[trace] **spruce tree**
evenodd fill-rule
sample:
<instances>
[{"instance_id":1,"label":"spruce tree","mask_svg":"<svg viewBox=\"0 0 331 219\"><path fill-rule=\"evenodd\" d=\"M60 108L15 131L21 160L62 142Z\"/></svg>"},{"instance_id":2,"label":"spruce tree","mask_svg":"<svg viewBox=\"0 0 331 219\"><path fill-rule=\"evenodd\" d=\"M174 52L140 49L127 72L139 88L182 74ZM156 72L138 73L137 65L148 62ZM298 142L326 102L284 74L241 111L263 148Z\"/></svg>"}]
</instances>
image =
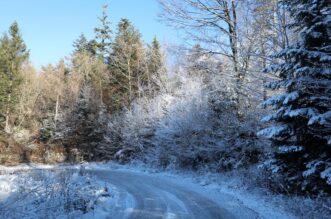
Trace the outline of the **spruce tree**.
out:
<instances>
[{"instance_id":1,"label":"spruce tree","mask_svg":"<svg viewBox=\"0 0 331 219\"><path fill-rule=\"evenodd\" d=\"M161 49L160 44L156 37L155 36L149 48L149 58L148 65L149 71L155 74L155 73L159 72L159 71L162 67L163 63Z\"/></svg>"},{"instance_id":2,"label":"spruce tree","mask_svg":"<svg viewBox=\"0 0 331 219\"><path fill-rule=\"evenodd\" d=\"M74 52L73 50L73 55L77 55L78 53L83 54L81 53L85 53L88 55L92 57L96 57L97 53L98 45L97 41L95 39L89 40L87 40L87 39L83 33L73 42Z\"/></svg>"},{"instance_id":3,"label":"spruce tree","mask_svg":"<svg viewBox=\"0 0 331 219\"><path fill-rule=\"evenodd\" d=\"M10 132L10 123L12 113L18 100L19 87L22 81L20 71L23 63L28 59L29 53L23 40L17 22L14 22L9 29L9 34L4 34L0 41L0 93L0 114L6 118L5 131Z\"/></svg>"},{"instance_id":4,"label":"spruce tree","mask_svg":"<svg viewBox=\"0 0 331 219\"><path fill-rule=\"evenodd\" d=\"M290 27L295 29L300 34L300 38L297 43L287 48L277 55L278 58L283 58L283 63L272 65L268 70L273 72L280 77L279 81L270 83L268 87L281 90L284 93L272 97L263 103L270 106L277 111L276 112L264 118L263 121L274 121L275 125L260 131L259 135L264 136L272 140L273 144L277 147L276 158L279 168L284 174L288 188L291 188L298 192L319 191L323 190L330 192L331 178L331 27L331 8L328 0L284 0L283 2L289 11L294 20Z\"/></svg>"},{"instance_id":5,"label":"spruce tree","mask_svg":"<svg viewBox=\"0 0 331 219\"><path fill-rule=\"evenodd\" d=\"M109 59L109 55L111 51L111 46L112 42L111 37L112 33L111 26L110 28L111 23L108 19L107 11L108 7L109 6L105 5L103 7L102 17L98 18L101 24L101 26L94 29L96 35L95 44L97 55L106 63L108 63ZM91 43L93 44L92 40Z\"/></svg>"},{"instance_id":6,"label":"spruce tree","mask_svg":"<svg viewBox=\"0 0 331 219\"><path fill-rule=\"evenodd\" d=\"M108 151L109 142L104 138L107 131L107 123L109 119L103 105L98 104L98 95L94 92L90 82L85 82L83 84L73 111L67 115L66 122L62 123L66 126L61 128L64 132L65 145L69 154L68 159L70 161L78 161L73 156L73 151L77 151L83 160L88 160L86 161L109 159L109 154L114 152Z\"/></svg>"},{"instance_id":7,"label":"spruce tree","mask_svg":"<svg viewBox=\"0 0 331 219\"><path fill-rule=\"evenodd\" d=\"M146 75L147 81L148 87L147 85L148 93L151 95L155 95L160 89L160 79L162 83L163 75L165 69L164 62L164 58L162 53L160 44L156 37L155 36L152 42L148 47L147 58L147 68Z\"/></svg>"},{"instance_id":8,"label":"spruce tree","mask_svg":"<svg viewBox=\"0 0 331 219\"><path fill-rule=\"evenodd\" d=\"M83 33L81 33L79 37L73 42L74 51L75 53L87 51L88 45L88 41Z\"/></svg>"},{"instance_id":9,"label":"spruce tree","mask_svg":"<svg viewBox=\"0 0 331 219\"><path fill-rule=\"evenodd\" d=\"M112 73L110 80L111 80L111 86L113 89L113 106L115 110L126 106L127 108L136 96L141 96L143 90L147 83L146 74L146 68L144 56L145 52L143 43L139 32L128 19L122 19L118 25L117 33L113 43L111 59L110 60L110 70Z\"/></svg>"}]
</instances>

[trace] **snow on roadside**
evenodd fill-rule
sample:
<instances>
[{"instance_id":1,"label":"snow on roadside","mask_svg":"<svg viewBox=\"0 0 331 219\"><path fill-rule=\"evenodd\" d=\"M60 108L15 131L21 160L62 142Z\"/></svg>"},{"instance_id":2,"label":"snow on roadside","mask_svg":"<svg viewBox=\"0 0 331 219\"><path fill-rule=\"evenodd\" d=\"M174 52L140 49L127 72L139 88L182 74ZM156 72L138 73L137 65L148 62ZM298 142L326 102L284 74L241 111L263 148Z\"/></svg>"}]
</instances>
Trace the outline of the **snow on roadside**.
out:
<instances>
[{"instance_id":1,"label":"snow on roadside","mask_svg":"<svg viewBox=\"0 0 331 219\"><path fill-rule=\"evenodd\" d=\"M79 168L73 169L69 166L59 165L20 165L13 167L0 167L0 218L58 218L91 218L91 214L95 218L107 218L109 215L106 208L114 204L113 198L116 194L111 185L92 177L85 173L83 168Z\"/></svg>"}]
</instances>

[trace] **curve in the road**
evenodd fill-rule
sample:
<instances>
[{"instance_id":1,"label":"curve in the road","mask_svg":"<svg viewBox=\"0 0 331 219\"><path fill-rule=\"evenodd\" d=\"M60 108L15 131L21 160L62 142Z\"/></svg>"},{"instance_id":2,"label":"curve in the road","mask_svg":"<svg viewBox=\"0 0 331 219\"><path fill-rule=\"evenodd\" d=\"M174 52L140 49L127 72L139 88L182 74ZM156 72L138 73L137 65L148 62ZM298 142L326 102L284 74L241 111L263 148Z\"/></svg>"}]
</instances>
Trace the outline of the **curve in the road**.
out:
<instances>
[{"instance_id":1,"label":"curve in the road","mask_svg":"<svg viewBox=\"0 0 331 219\"><path fill-rule=\"evenodd\" d=\"M208 197L208 194L202 194L195 191L190 188L162 178L122 171L94 170L89 172L101 179L115 186L119 193L119 199L115 208L116 208L110 218L150 219L175 219L179 218L190 219L224 219L233 218L235 217L222 207L221 204L214 201Z\"/></svg>"}]
</instances>

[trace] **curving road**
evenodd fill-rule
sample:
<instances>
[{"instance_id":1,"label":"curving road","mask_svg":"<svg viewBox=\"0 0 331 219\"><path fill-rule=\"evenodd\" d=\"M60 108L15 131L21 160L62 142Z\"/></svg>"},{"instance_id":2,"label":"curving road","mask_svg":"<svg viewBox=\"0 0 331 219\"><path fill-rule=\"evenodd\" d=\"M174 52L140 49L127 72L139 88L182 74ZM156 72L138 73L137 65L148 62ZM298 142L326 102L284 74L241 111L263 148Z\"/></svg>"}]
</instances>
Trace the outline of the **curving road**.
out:
<instances>
[{"instance_id":1,"label":"curving road","mask_svg":"<svg viewBox=\"0 0 331 219\"><path fill-rule=\"evenodd\" d=\"M114 207L113 212L110 218L150 219L154 219L158 218L167 219L183 218L188 219L217 219L240 218L257 218L256 214L247 209L243 211L242 208L240 215L234 208L230 211L236 211L236 215L231 213L223 207L220 201L210 198L208 192L200 188L198 192L190 185L186 185L170 178L160 177L124 171L114 170L89 170L90 174L94 175L100 179L113 185L117 191L116 203Z\"/></svg>"}]
</instances>

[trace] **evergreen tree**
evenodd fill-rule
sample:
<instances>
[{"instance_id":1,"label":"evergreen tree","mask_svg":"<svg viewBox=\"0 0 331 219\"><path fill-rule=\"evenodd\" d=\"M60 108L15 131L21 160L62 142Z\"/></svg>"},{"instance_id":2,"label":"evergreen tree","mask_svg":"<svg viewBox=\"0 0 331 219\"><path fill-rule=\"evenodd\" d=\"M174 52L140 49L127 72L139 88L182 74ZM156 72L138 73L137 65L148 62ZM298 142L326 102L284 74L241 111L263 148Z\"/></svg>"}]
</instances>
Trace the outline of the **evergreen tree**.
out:
<instances>
[{"instance_id":1,"label":"evergreen tree","mask_svg":"<svg viewBox=\"0 0 331 219\"><path fill-rule=\"evenodd\" d=\"M108 88L107 84L109 83L107 70L108 66L102 62L103 61L99 59L94 56L93 55L86 52L80 52L82 53L77 53L73 54L72 61L72 71L71 73L79 77L80 79L80 83L90 83L94 91L95 92L99 94L99 98L100 104L103 104L103 98L104 100L103 94L104 90Z\"/></svg>"},{"instance_id":2,"label":"evergreen tree","mask_svg":"<svg viewBox=\"0 0 331 219\"><path fill-rule=\"evenodd\" d=\"M281 89L285 91L283 94L272 97L263 103L270 106L277 111L273 114L266 117L263 121L274 121L277 125L260 131L259 135L264 136L272 140L277 147L276 158L281 171L286 175L285 180L288 186L302 192L307 191L317 191L323 189L330 192L331 178L331 65L331 18L330 20L331 8L328 0L284 0L283 2L290 12L295 22L290 26L300 33L300 39L296 44L289 47L280 53L278 57L283 58L284 62L280 64L273 65L268 69L274 72L280 77L279 81L270 83L269 87L273 89Z\"/></svg>"},{"instance_id":3,"label":"evergreen tree","mask_svg":"<svg viewBox=\"0 0 331 219\"><path fill-rule=\"evenodd\" d=\"M216 80L215 76L221 72L222 70L222 61L220 61L218 57L208 54L199 44L195 44L185 57L185 63L184 63L186 71L189 77L197 77L201 78L206 85L210 85L210 84L212 80ZM222 80L224 81L224 77ZM224 94L223 97L225 97Z\"/></svg>"},{"instance_id":4,"label":"evergreen tree","mask_svg":"<svg viewBox=\"0 0 331 219\"><path fill-rule=\"evenodd\" d=\"M118 109L124 106L128 106L136 96L141 96L144 86L147 86L146 69L144 57L144 46L141 37L140 33L135 28L130 21L126 19L122 19L118 25L117 34L115 38L112 50L113 50L110 61L110 69L112 73L111 78L111 86L113 89L113 108Z\"/></svg>"},{"instance_id":5,"label":"evergreen tree","mask_svg":"<svg viewBox=\"0 0 331 219\"><path fill-rule=\"evenodd\" d=\"M82 32L78 39L75 40L73 44L75 54L76 53L86 51L87 51L88 45L88 41L83 33Z\"/></svg>"},{"instance_id":6,"label":"evergreen tree","mask_svg":"<svg viewBox=\"0 0 331 219\"><path fill-rule=\"evenodd\" d=\"M95 39L91 39L93 40L89 40L87 44L86 49L87 53L93 57L95 57L97 54L98 43L97 42Z\"/></svg>"},{"instance_id":7,"label":"evergreen tree","mask_svg":"<svg viewBox=\"0 0 331 219\"><path fill-rule=\"evenodd\" d=\"M112 42L111 37L112 31L110 27L111 24L109 20L108 22L108 17L107 12L108 6L104 4L103 8L102 17L98 18L101 24L101 27L98 27L94 29L96 36L95 45L97 54L103 61L107 63L109 59L109 54L111 50L111 46Z\"/></svg>"},{"instance_id":8,"label":"evergreen tree","mask_svg":"<svg viewBox=\"0 0 331 219\"><path fill-rule=\"evenodd\" d=\"M79 161L75 156L79 155L81 159L89 161L96 160L108 159L111 157L108 157L111 152L106 149L109 143L105 138L105 134L107 131L107 126L108 118L103 107L98 104L98 98L93 89L90 82L85 82L82 86L79 96L74 109L68 116L64 124L68 127L62 127L61 130L65 130L64 137L64 141L69 155L68 158L69 161ZM79 152L76 154L72 153L75 151Z\"/></svg>"},{"instance_id":9,"label":"evergreen tree","mask_svg":"<svg viewBox=\"0 0 331 219\"><path fill-rule=\"evenodd\" d=\"M208 73L208 67L204 61L206 58L205 52L204 51L199 44L197 44L193 46L188 55L186 60L187 64L187 71L190 77L191 76L206 76Z\"/></svg>"},{"instance_id":10,"label":"evergreen tree","mask_svg":"<svg viewBox=\"0 0 331 219\"><path fill-rule=\"evenodd\" d=\"M163 65L163 63L161 49L159 42L155 36L149 48L149 56L148 67L149 71L155 74L159 72Z\"/></svg>"},{"instance_id":11,"label":"evergreen tree","mask_svg":"<svg viewBox=\"0 0 331 219\"><path fill-rule=\"evenodd\" d=\"M17 22L14 22L9 29L9 34L4 34L0 41L0 93L0 114L6 117L5 129L8 133L10 130L10 125L11 115L13 111L18 100L18 90L22 80L21 79L20 71L23 63L28 59L29 53L23 40Z\"/></svg>"},{"instance_id":12,"label":"evergreen tree","mask_svg":"<svg viewBox=\"0 0 331 219\"><path fill-rule=\"evenodd\" d=\"M96 40L95 39L89 40L87 40L87 39L83 33L73 42L74 51L74 55L78 53L86 53L90 56L95 57L97 53L98 44Z\"/></svg>"},{"instance_id":13,"label":"evergreen tree","mask_svg":"<svg viewBox=\"0 0 331 219\"><path fill-rule=\"evenodd\" d=\"M155 36L151 44L148 48L147 57L147 66L146 77L148 81L148 90L149 94L153 95L154 94L158 91L160 90L160 79L162 83L162 81L165 68L164 63L164 58L162 53L161 50L160 44L156 37Z\"/></svg>"}]
</instances>

